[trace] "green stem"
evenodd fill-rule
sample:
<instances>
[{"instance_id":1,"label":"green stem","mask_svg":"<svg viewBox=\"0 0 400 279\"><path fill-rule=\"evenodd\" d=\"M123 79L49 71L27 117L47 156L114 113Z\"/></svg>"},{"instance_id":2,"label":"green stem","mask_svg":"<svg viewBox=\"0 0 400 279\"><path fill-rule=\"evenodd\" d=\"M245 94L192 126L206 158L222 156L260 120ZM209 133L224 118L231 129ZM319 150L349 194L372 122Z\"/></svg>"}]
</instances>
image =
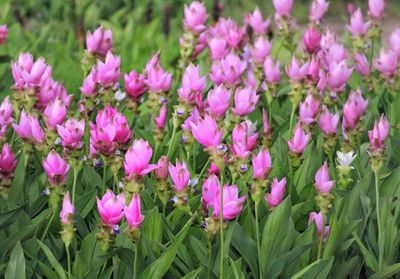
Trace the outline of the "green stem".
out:
<instances>
[{"instance_id":1,"label":"green stem","mask_svg":"<svg viewBox=\"0 0 400 279\"><path fill-rule=\"evenodd\" d=\"M369 67L371 70L373 60L374 50L374 44L375 40L374 37L371 41L371 51L369 59Z\"/></svg>"},{"instance_id":2,"label":"green stem","mask_svg":"<svg viewBox=\"0 0 400 279\"><path fill-rule=\"evenodd\" d=\"M75 204L75 200L76 188L77 180L79 172L80 171L75 168L73 170L73 178L72 195L72 204Z\"/></svg>"},{"instance_id":3,"label":"green stem","mask_svg":"<svg viewBox=\"0 0 400 279\"><path fill-rule=\"evenodd\" d=\"M41 239L41 241L42 243L45 238L48 232L50 226L56 214L53 211L52 214L48 223L46 227L43 235Z\"/></svg>"},{"instance_id":4,"label":"green stem","mask_svg":"<svg viewBox=\"0 0 400 279\"><path fill-rule=\"evenodd\" d=\"M222 170L220 170L221 174L220 189L220 210L219 214L220 230L220 274L219 278L224 279L224 231L223 225L224 227L223 216L223 195L224 171Z\"/></svg>"},{"instance_id":5,"label":"green stem","mask_svg":"<svg viewBox=\"0 0 400 279\"><path fill-rule=\"evenodd\" d=\"M259 202L255 202L255 222L256 232L257 250L258 260L259 274L259 278L264 278L262 274L261 261L261 254L260 241L259 224L259 219L258 212Z\"/></svg>"},{"instance_id":6,"label":"green stem","mask_svg":"<svg viewBox=\"0 0 400 279\"><path fill-rule=\"evenodd\" d=\"M290 119L289 134L289 140L292 136L292 133L294 118L295 113L296 109L296 107L293 103L292 105L292 109Z\"/></svg>"},{"instance_id":7,"label":"green stem","mask_svg":"<svg viewBox=\"0 0 400 279\"><path fill-rule=\"evenodd\" d=\"M136 279L137 277L137 266L138 250L138 242L137 240L134 244L135 254L134 258L133 273L133 279Z\"/></svg>"},{"instance_id":8,"label":"green stem","mask_svg":"<svg viewBox=\"0 0 400 279\"><path fill-rule=\"evenodd\" d=\"M294 173L292 164L289 160L290 176L289 192L289 196L290 195L292 196L294 177Z\"/></svg>"},{"instance_id":9,"label":"green stem","mask_svg":"<svg viewBox=\"0 0 400 279\"><path fill-rule=\"evenodd\" d=\"M318 260L321 259L323 247L323 240L325 235L325 231L326 217L327 216L323 215L322 220L322 227L320 235L318 251L318 258L317 258Z\"/></svg>"},{"instance_id":10,"label":"green stem","mask_svg":"<svg viewBox=\"0 0 400 279\"><path fill-rule=\"evenodd\" d=\"M71 276L71 261L70 256L69 245L65 245L67 257L68 271L68 277L69 279L73 278Z\"/></svg>"},{"instance_id":11,"label":"green stem","mask_svg":"<svg viewBox=\"0 0 400 279\"><path fill-rule=\"evenodd\" d=\"M379 271L382 270L383 258L383 247L381 247L381 229L380 210L380 204L379 185L379 171L375 171L375 181L376 201L376 209L378 228L378 238L379 260Z\"/></svg>"},{"instance_id":12,"label":"green stem","mask_svg":"<svg viewBox=\"0 0 400 279\"><path fill-rule=\"evenodd\" d=\"M210 239L208 241L208 251L209 249L208 256L208 267L207 278L210 279L211 275L212 265L212 243Z\"/></svg>"},{"instance_id":13,"label":"green stem","mask_svg":"<svg viewBox=\"0 0 400 279\"><path fill-rule=\"evenodd\" d=\"M170 145L169 145L167 153L167 158L170 159L170 153L172 149L173 148L171 148L174 142L176 134L177 127L174 125L172 134L171 139Z\"/></svg>"}]
</instances>

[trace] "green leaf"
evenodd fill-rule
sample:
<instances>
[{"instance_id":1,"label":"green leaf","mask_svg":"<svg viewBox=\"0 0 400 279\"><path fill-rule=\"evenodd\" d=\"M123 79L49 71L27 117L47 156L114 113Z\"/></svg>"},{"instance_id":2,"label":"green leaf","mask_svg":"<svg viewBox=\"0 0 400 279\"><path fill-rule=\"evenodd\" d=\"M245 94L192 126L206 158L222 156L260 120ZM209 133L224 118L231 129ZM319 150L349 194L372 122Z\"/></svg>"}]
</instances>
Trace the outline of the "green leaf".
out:
<instances>
[{"instance_id":1,"label":"green leaf","mask_svg":"<svg viewBox=\"0 0 400 279\"><path fill-rule=\"evenodd\" d=\"M10 279L14 278L17 279L21 278L25 278L25 262L23 250L19 241L14 248L11 253L10 260L9 260L5 274L5 279Z\"/></svg>"},{"instance_id":2,"label":"green leaf","mask_svg":"<svg viewBox=\"0 0 400 279\"><path fill-rule=\"evenodd\" d=\"M15 220L17 220L19 216L22 212L21 207L14 209L4 213L0 215L0 230L4 229L5 228L9 225L15 222Z\"/></svg>"},{"instance_id":3,"label":"green leaf","mask_svg":"<svg viewBox=\"0 0 400 279\"><path fill-rule=\"evenodd\" d=\"M65 279L66 277L65 271L48 247L43 243L39 240L37 240L38 243L40 247L45 254L50 263L58 275L61 279Z\"/></svg>"},{"instance_id":4,"label":"green leaf","mask_svg":"<svg viewBox=\"0 0 400 279\"><path fill-rule=\"evenodd\" d=\"M151 240L153 242L152 245L152 250L155 251L160 251L160 249L157 245L157 243L161 242L163 234L163 230L162 219L161 214L159 213L157 208L153 208L144 220L144 223L142 229L143 234L146 235L147 239Z\"/></svg>"},{"instance_id":5,"label":"green leaf","mask_svg":"<svg viewBox=\"0 0 400 279\"><path fill-rule=\"evenodd\" d=\"M387 267L383 270L374 274L369 278L371 279L384 279L392 277L392 276L400 273L400 263L397 263Z\"/></svg>"},{"instance_id":6,"label":"green leaf","mask_svg":"<svg viewBox=\"0 0 400 279\"><path fill-rule=\"evenodd\" d=\"M192 271L183 277L181 278L184 279L194 279L199 278L199 274L203 271L203 268L201 267L197 269Z\"/></svg>"},{"instance_id":7,"label":"green leaf","mask_svg":"<svg viewBox=\"0 0 400 279\"><path fill-rule=\"evenodd\" d=\"M292 279L296 279L305 278L303 279L313 278L324 279L328 277L331 268L333 263L334 257L329 257L331 258L317 260L306 267L290 278Z\"/></svg>"}]
</instances>

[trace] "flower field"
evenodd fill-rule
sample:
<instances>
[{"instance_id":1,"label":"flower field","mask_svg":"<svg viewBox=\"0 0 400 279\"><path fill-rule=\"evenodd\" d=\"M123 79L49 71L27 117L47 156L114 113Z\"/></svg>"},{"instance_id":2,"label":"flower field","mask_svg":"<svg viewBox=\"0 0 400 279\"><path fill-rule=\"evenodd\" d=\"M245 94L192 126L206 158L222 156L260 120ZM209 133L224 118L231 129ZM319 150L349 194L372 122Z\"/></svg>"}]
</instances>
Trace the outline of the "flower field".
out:
<instances>
[{"instance_id":1,"label":"flower field","mask_svg":"<svg viewBox=\"0 0 400 279\"><path fill-rule=\"evenodd\" d=\"M122 0L113 3L72 0L60 5L43 1L21 5L6 0L0 17L0 52L0 245L0 278L236 278L373 278L400 278L400 34L400 22L389 33L384 22L400 6L381 0L344 4L340 32L332 31L325 18L336 1L313 0L306 4L291 0L268 0L269 9L243 5L236 1L187 2L183 1L126 3ZM301 11L307 16L296 18Z\"/></svg>"}]
</instances>

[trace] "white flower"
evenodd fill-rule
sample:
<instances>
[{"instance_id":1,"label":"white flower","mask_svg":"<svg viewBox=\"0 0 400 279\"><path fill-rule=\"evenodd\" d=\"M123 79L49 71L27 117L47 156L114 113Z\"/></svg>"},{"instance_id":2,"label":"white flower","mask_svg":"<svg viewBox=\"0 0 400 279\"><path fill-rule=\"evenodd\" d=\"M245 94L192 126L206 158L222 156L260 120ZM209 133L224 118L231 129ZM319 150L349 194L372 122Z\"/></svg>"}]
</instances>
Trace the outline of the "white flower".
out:
<instances>
[{"instance_id":1,"label":"white flower","mask_svg":"<svg viewBox=\"0 0 400 279\"><path fill-rule=\"evenodd\" d=\"M115 93L115 99L120 102L120 101L124 100L126 96L126 92L123 92L119 90Z\"/></svg>"},{"instance_id":2,"label":"white flower","mask_svg":"<svg viewBox=\"0 0 400 279\"><path fill-rule=\"evenodd\" d=\"M358 155L353 153L355 152L351 151L346 153L338 151L337 152L337 160L341 167L350 167L351 164L356 157ZM351 168L353 168L352 166Z\"/></svg>"}]
</instances>

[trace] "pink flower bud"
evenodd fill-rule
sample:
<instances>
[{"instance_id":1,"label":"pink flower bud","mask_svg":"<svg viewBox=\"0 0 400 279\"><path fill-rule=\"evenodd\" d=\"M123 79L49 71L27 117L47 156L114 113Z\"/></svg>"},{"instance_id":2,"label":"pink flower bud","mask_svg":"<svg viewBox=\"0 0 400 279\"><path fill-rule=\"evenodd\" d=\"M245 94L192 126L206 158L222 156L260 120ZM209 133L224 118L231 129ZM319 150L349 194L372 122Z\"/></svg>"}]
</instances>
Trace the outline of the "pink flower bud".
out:
<instances>
[{"instance_id":1,"label":"pink flower bud","mask_svg":"<svg viewBox=\"0 0 400 279\"><path fill-rule=\"evenodd\" d=\"M315 122L319 112L320 106L320 102L313 97L312 95L308 95L305 100L305 101L300 103L299 112L301 122L307 125L311 125Z\"/></svg>"},{"instance_id":2,"label":"pink flower bud","mask_svg":"<svg viewBox=\"0 0 400 279\"><path fill-rule=\"evenodd\" d=\"M323 111L320 116L319 121L319 127L323 133L327 136L336 135L338 122L339 122L339 113L333 114L329 112L328 108L325 105L322 110L324 110Z\"/></svg>"},{"instance_id":3,"label":"pink flower bud","mask_svg":"<svg viewBox=\"0 0 400 279\"><path fill-rule=\"evenodd\" d=\"M236 125L232 132L232 142L237 145L243 145L246 150L251 151L256 147L258 142L257 141L258 137L257 128L255 124L248 120Z\"/></svg>"},{"instance_id":4,"label":"pink flower bud","mask_svg":"<svg viewBox=\"0 0 400 279\"><path fill-rule=\"evenodd\" d=\"M207 97L208 110L216 119L222 118L229 107L230 106L231 92L230 90L227 90L222 84L217 87L213 89L208 92Z\"/></svg>"},{"instance_id":5,"label":"pink flower bud","mask_svg":"<svg viewBox=\"0 0 400 279\"><path fill-rule=\"evenodd\" d=\"M206 208L214 206L213 205L213 203L219 194L220 188L220 182L218 178L215 174L213 174L205 180L202 186L202 196L201 194L203 204Z\"/></svg>"},{"instance_id":6,"label":"pink flower bud","mask_svg":"<svg viewBox=\"0 0 400 279\"><path fill-rule=\"evenodd\" d=\"M10 100L9 96L6 96L2 103L0 105L0 129L1 131L2 127L6 128L8 125L14 122L14 120L12 117L13 112L14 112L12 104ZM0 137L2 136L0 131Z\"/></svg>"},{"instance_id":7,"label":"pink flower bud","mask_svg":"<svg viewBox=\"0 0 400 279\"><path fill-rule=\"evenodd\" d=\"M354 56L354 68L356 72L362 76L366 77L367 76L370 74L370 70L368 61L366 56L362 53L355 53Z\"/></svg>"},{"instance_id":8,"label":"pink flower bud","mask_svg":"<svg viewBox=\"0 0 400 279\"><path fill-rule=\"evenodd\" d=\"M383 18L385 7L385 0L368 0L368 13L370 17L374 20L380 20Z\"/></svg>"},{"instance_id":9,"label":"pink flower bud","mask_svg":"<svg viewBox=\"0 0 400 279\"><path fill-rule=\"evenodd\" d=\"M192 122L196 126L200 118L200 115L198 109L195 107L192 111L189 117L185 120L181 126L182 129L186 132L191 132L191 124Z\"/></svg>"},{"instance_id":10,"label":"pink flower bud","mask_svg":"<svg viewBox=\"0 0 400 279\"><path fill-rule=\"evenodd\" d=\"M65 183L70 166L67 163L56 151L52 150L53 151L50 151L47 157L42 163L50 184L55 185L60 185Z\"/></svg>"},{"instance_id":11,"label":"pink flower bud","mask_svg":"<svg viewBox=\"0 0 400 279\"><path fill-rule=\"evenodd\" d=\"M106 55L105 61L98 60L96 65L97 73L96 79L100 83L102 87L107 88L111 88L115 86L118 82L120 78L121 73L120 72L120 68L121 60L120 56L115 56L110 50Z\"/></svg>"},{"instance_id":12,"label":"pink flower bud","mask_svg":"<svg viewBox=\"0 0 400 279\"><path fill-rule=\"evenodd\" d=\"M311 21L316 23L319 24L327 12L329 7L329 2L325 0L314 0L310 6L309 17Z\"/></svg>"},{"instance_id":13,"label":"pink flower bud","mask_svg":"<svg viewBox=\"0 0 400 279\"><path fill-rule=\"evenodd\" d=\"M388 121L386 117L382 115L379 121L374 123L374 126L372 130L368 131L368 135L370 143L370 149L375 150L381 150L385 148L385 142L389 134L389 130L390 126Z\"/></svg>"},{"instance_id":14,"label":"pink flower bud","mask_svg":"<svg viewBox=\"0 0 400 279\"><path fill-rule=\"evenodd\" d=\"M352 91L349 96L347 102L344 104L343 109L343 127L346 129L352 129L356 128L358 121L360 120L368 106L368 100L366 100L362 97L362 93L360 88L356 92Z\"/></svg>"},{"instance_id":15,"label":"pink flower bud","mask_svg":"<svg viewBox=\"0 0 400 279\"><path fill-rule=\"evenodd\" d=\"M262 148L257 155L253 155L252 161L253 167L253 179L264 180L265 180L269 173L272 167L272 163L270 155L268 150L264 148Z\"/></svg>"},{"instance_id":16,"label":"pink flower bud","mask_svg":"<svg viewBox=\"0 0 400 279\"><path fill-rule=\"evenodd\" d=\"M268 117L268 115L265 109L264 108L262 112L263 126L263 132L264 136L270 135L272 134L272 130Z\"/></svg>"},{"instance_id":17,"label":"pink flower bud","mask_svg":"<svg viewBox=\"0 0 400 279\"><path fill-rule=\"evenodd\" d=\"M347 26L347 27L349 31L352 35L354 37L361 37L367 34L371 24L369 21L364 23L362 12L360 8L358 8L351 16L350 21L350 25Z\"/></svg>"},{"instance_id":18,"label":"pink flower bud","mask_svg":"<svg viewBox=\"0 0 400 279\"><path fill-rule=\"evenodd\" d=\"M82 139L84 134L85 126L85 122L84 120L78 121L77 120L73 118L69 118L63 125L57 125L57 129L58 133L62 140L62 146L67 148L74 149L80 149L83 145Z\"/></svg>"},{"instance_id":19,"label":"pink flower bud","mask_svg":"<svg viewBox=\"0 0 400 279\"><path fill-rule=\"evenodd\" d=\"M253 88L248 86L249 87L241 88L237 88L234 100L235 106L236 107L232 108L232 112L237 115L243 117L248 115L255 110L255 108L259 100L259 96Z\"/></svg>"},{"instance_id":20,"label":"pink flower bud","mask_svg":"<svg viewBox=\"0 0 400 279\"><path fill-rule=\"evenodd\" d=\"M136 140L132 143L132 147L129 148L125 156L124 167L126 176L132 180L139 176L142 177L151 171L157 168L157 165L149 164L152 156L152 149L148 142L142 139Z\"/></svg>"},{"instance_id":21,"label":"pink flower bud","mask_svg":"<svg viewBox=\"0 0 400 279\"><path fill-rule=\"evenodd\" d=\"M93 33L93 35L89 30L86 36L86 43L88 52L95 54L98 54L104 56L112 49L112 44L113 34L111 29L109 29L105 30L102 26L99 26Z\"/></svg>"},{"instance_id":22,"label":"pink flower bud","mask_svg":"<svg viewBox=\"0 0 400 279\"><path fill-rule=\"evenodd\" d=\"M317 190L320 194L330 193L335 184L335 181L331 181L329 175L329 170L327 162L325 161L324 163L317 172L315 176L315 186Z\"/></svg>"},{"instance_id":23,"label":"pink flower bud","mask_svg":"<svg viewBox=\"0 0 400 279\"><path fill-rule=\"evenodd\" d=\"M97 72L96 68L92 68L92 70L88 76L83 80L83 83L80 89L81 92L83 96L87 97L92 96L96 96L97 94L97 90L96 86L97 82L97 76L96 78Z\"/></svg>"},{"instance_id":24,"label":"pink flower bud","mask_svg":"<svg viewBox=\"0 0 400 279\"><path fill-rule=\"evenodd\" d=\"M49 103L44 112L44 118L47 128L52 129L50 130L55 130L57 126L63 123L67 114L67 109L64 103L59 99L58 99L54 101L50 103Z\"/></svg>"},{"instance_id":25,"label":"pink flower bud","mask_svg":"<svg viewBox=\"0 0 400 279\"><path fill-rule=\"evenodd\" d=\"M59 82L55 82L52 78L48 78L40 87L37 94L35 96L37 97L37 101L35 105L36 108L43 112L46 107L47 107L49 103L58 99L62 100L66 107L69 107L72 101L74 95L68 95L67 91L64 85Z\"/></svg>"},{"instance_id":26,"label":"pink flower bud","mask_svg":"<svg viewBox=\"0 0 400 279\"><path fill-rule=\"evenodd\" d=\"M280 65L279 61L278 61L274 64L273 58L269 56L265 59L263 67L265 76L268 83L272 84L276 84L280 82L281 78Z\"/></svg>"},{"instance_id":27,"label":"pink flower bud","mask_svg":"<svg viewBox=\"0 0 400 279\"><path fill-rule=\"evenodd\" d=\"M400 57L400 28L397 28L396 30L392 32L388 40L391 50L395 52L398 57Z\"/></svg>"},{"instance_id":28,"label":"pink flower bud","mask_svg":"<svg viewBox=\"0 0 400 279\"><path fill-rule=\"evenodd\" d=\"M166 122L167 112L167 105L165 104L161 107L159 116L154 118L155 125L156 125L158 129L163 130L165 126Z\"/></svg>"},{"instance_id":29,"label":"pink flower bud","mask_svg":"<svg viewBox=\"0 0 400 279\"><path fill-rule=\"evenodd\" d=\"M165 156L161 156L157 164L157 168L154 171L156 178L160 180L166 180L168 176L168 158Z\"/></svg>"},{"instance_id":30,"label":"pink flower bud","mask_svg":"<svg viewBox=\"0 0 400 279\"><path fill-rule=\"evenodd\" d=\"M285 16L289 17L291 13L293 7L294 1L292 0L274 0L272 1L277 14L281 16Z\"/></svg>"},{"instance_id":31,"label":"pink flower bud","mask_svg":"<svg viewBox=\"0 0 400 279\"><path fill-rule=\"evenodd\" d=\"M109 189L108 189L105 195L100 200L97 196L97 205L100 217L103 225L106 226L111 227L118 224L121 220L123 218L124 214L123 210L125 205L125 197L122 193L117 196Z\"/></svg>"},{"instance_id":32,"label":"pink flower bud","mask_svg":"<svg viewBox=\"0 0 400 279\"><path fill-rule=\"evenodd\" d=\"M306 76L308 80L312 82L316 82L319 79L320 75L320 68L321 70L320 64L320 60L314 57L312 57L312 59L307 63L309 64L308 71Z\"/></svg>"},{"instance_id":33,"label":"pink flower bud","mask_svg":"<svg viewBox=\"0 0 400 279\"><path fill-rule=\"evenodd\" d=\"M143 75L139 75L136 71L132 70L129 74L125 74L124 78L126 91L129 97L131 97L133 101L138 101L141 97L146 91L145 81L145 77Z\"/></svg>"},{"instance_id":34,"label":"pink flower bud","mask_svg":"<svg viewBox=\"0 0 400 279\"><path fill-rule=\"evenodd\" d=\"M305 78L308 72L309 68L309 63L306 63L303 65L301 67L298 61L295 57L294 54L292 58L291 64L287 64L285 68L288 75L292 81L299 81Z\"/></svg>"},{"instance_id":35,"label":"pink flower bud","mask_svg":"<svg viewBox=\"0 0 400 279\"><path fill-rule=\"evenodd\" d=\"M182 87L178 91L179 96L179 100L184 103L190 104L194 102L197 95L203 91L206 85L206 77L200 77L200 67L190 64L186 69L183 75L182 82Z\"/></svg>"},{"instance_id":36,"label":"pink flower bud","mask_svg":"<svg viewBox=\"0 0 400 279\"><path fill-rule=\"evenodd\" d=\"M291 153L298 154L302 154L304 150L308 144L311 137L311 134L305 134L304 130L302 128L300 123L298 123L295 130L293 139L287 141L289 148Z\"/></svg>"},{"instance_id":37,"label":"pink flower bud","mask_svg":"<svg viewBox=\"0 0 400 279\"><path fill-rule=\"evenodd\" d=\"M206 29L205 23L206 23L208 17L205 5L202 3L197 1L193 1L188 7L185 3L184 10L184 18L183 23L186 30L193 32L193 33L198 34L202 32Z\"/></svg>"},{"instance_id":38,"label":"pink flower bud","mask_svg":"<svg viewBox=\"0 0 400 279\"><path fill-rule=\"evenodd\" d=\"M322 235L323 217L322 212L318 213L314 212L311 212L309 216L309 219L308 224L310 225L314 222L315 222L317 230L318 236L320 239ZM324 229L324 241L326 241L329 234L329 230L330 230L328 225L326 225Z\"/></svg>"},{"instance_id":39,"label":"pink flower bud","mask_svg":"<svg viewBox=\"0 0 400 279\"><path fill-rule=\"evenodd\" d=\"M329 66L330 64L334 62L339 63L347 59L348 57L348 51L345 46L341 44L334 43L332 44L327 46L327 51L324 56L324 60L325 64Z\"/></svg>"},{"instance_id":40,"label":"pink flower bud","mask_svg":"<svg viewBox=\"0 0 400 279\"><path fill-rule=\"evenodd\" d=\"M140 197L138 194L134 194L130 203L129 206L124 206L124 211L125 217L129 227L132 228L136 229L140 228L141 224L144 219L144 217L141 213L141 208Z\"/></svg>"},{"instance_id":41,"label":"pink flower bud","mask_svg":"<svg viewBox=\"0 0 400 279\"><path fill-rule=\"evenodd\" d=\"M261 36L259 36L255 41L253 47L251 51L253 59L258 63L262 65L265 59L270 53L272 48L272 44L266 39Z\"/></svg>"},{"instance_id":42,"label":"pink flower bud","mask_svg":"<svg viewBox=\"0 0 400 279\"><path fill-rule=\"evenodd\" d=\"M168 166L170 176L174 184L174 188L177 192L181 192L185 190L187 188L189 181L190 177L190 173L185 162L182 162L182 165L177 159L175 167L173 164L169 163L169 168Z\"/></svg>"},{"instance_id":43,"label":"pink flower bud","mask_svg":"<svg viewBox=\"0 0 400 279\"><path fill-rule=\"evenodd\" d=\"M304 42L305 47L308 53L313 54L317 52L319 50L320 46L321 39L321 35L317 28L315 27L309 27L304 34L303 40Z\"/></svg>"},{"instance_id":44,"label":"pink flower bud","mask_svg":"<svg viewBox=\"0 0 400 279\"><path fill-rule=\"evenodd\" d=\"M356 8L354 4L355 3L351 3L351 2L347 4L347 11L350 17L354 12L355 12Z\"/></svg>"},{"instance_id":45,"label":"pink flower bud","mask_svg":"<svg viewBox=\"0 0 400 279\"><path fill-rule=\"evenodd\" d=\"M233 219L237 217L241 212L243 207L243 203L246 201L246 196L238 197L238 189L236 185L229 186L228 184L223 187L223 217L224 221L228 221ZM215 219L219 218L221 204L220 203L220 194L219 192L213 202L213 216Z\"/></svg>"},{"instance_id":46,"label":"pink flower bud","mask_svg":"<svg viewBox=\"0 0 400 279\"><path fill-rule=\"evenodd\" d=\"M214 37L209 40L208 45L211 54L211 58L214 60L221 59L225 58L228 54L229 52L227 44L226 39L222 37Z\"/></svg>"},{"instance_id":47,"label":"pink flower bud","mask_svg":"<svg viewBox=\"0 0 400 279\"><path fill-rule=\"evenodd\" d=\"M145 82L151 92L155 93L160 92L165 92L169 91L172 81L172 74L169 73L164 70L161 65L159 61L159 53L158 53L153 56L153 57L148 63L146 66L147 76Z\"/></svg>"},{"instance_id":48,"label":"pink flower bud","mask_svg":"<svg viewBox=\"0 0 400 279\"><path fill-rule=\"evenodd\" d=\"M283 198L285 192L286 182L287 184L286 178L281 179L280 181L276 178L274 178L272 183L271 186L271 193L265 195L265 200L270 207L271 208L278 206L281 202Z\"/></svg>"},{"instance_id":49,"label":"pink flower bud","mask_svg":"<svg viewBox=\"0 0 400 279\"><path fill-rule=\"evenodd\" d=\"M15 131L21 139L27 141L31 143L38 144L42 143L45 139L45 135L43 130L40 126L40 124L38 120L35 116L31 115L29 115L24 111L22 111L19 124L12 124L13 127Z\"/></svg>"},{"instance_id":50,"label":"pink flower bud","mask_svg":"<svg viewBox=\"0 0 400 279\"><path fill-rule=\"evenodd\" d=\"M62 208L59 215L61 223L65 225L69 224L73 221L75 210L74 206L71 202L70 197L70 193L71 192L67 191L63 199Z\"/></svg>"},{"instance_id":51,"label":"pink flower bud","mask_svg":"<svg viewBox=\"0 0 400 279\"><path fill-rule=\"evenodd\" d=\"M0 25L0 45L5 44L8 36L8 29L7 25Z\"/></svg>"},{"instance_id":52,"label":"pink flower bud","mask_svg":"<svg viewBox=\"0 0 400 279\"><path fill-rule=\"evenodd\" d=\"M352 73L352 69L348 67L345 60L344 60L339 63L332 61L329 66L329 70L328 83L331 89L332 90L338 92L343 91L345 87L347 81L350 77Z\"/></svg>"},{"instance_id":53,"label":"pink flower bud","mask_svg":"<svg viewBox=\"0 0 400 279\"><path fill-rule=\"evenodd\" d=\"M377 70L386 78L388 78L392 77L395 73L397 69L398 62L398 58L395 52L391 50L386 50L382 48L380 51L380 56L374 61L374 65Z\"/></svg>"},{"instance_id":54,"label":"pink flower bud","mask_svg":"<svg viewBox=\"0 0 400 279\"><path fill-rule=\"evenodd\" d=\"M223 134L223 130L219 128L216 122L210 115L206 114L204 118L200 118L197 123L190 122L190 126L192 131L193 137L201 144L206 148L212 147L216 147L221 143Z\"/></svg>"},{"instance_id":55,"label":"pink flower bud","mask_svg":"<svg viewBox=\"0 0 400 279\"><path fill-rule=\"evenodd\" d=\"M212 174L218 175L220 171L219 172L219 168L214 164L216 163L211 162L210 166L207 172L209 175L213 175Z\"/></svg>"},{"instance_id":56,"label":"pink flower bud","mask_svg":"<svg viewBox=\"0 0 400 279\"><path fill-rule=\"evenodd\" d=\"M321 39L321 45L322 49L327 50L333 45L336 44L336 37L335 33L331 32L328 27L326 31L322 36Z\"/></svg>"},{"instance_id":57,"label":"pink flower bud","mask_svg":"<svg viewBox=\"0 0 400 279\"><path fill-rule=\"evenodd\" d=\"M255 34L259 35L263 35L266 31L268 28L270 24L270 20L268 19L265 21L264 21L261 13L258 7L254 10L254 12L250 14L248 14L245 18L245 23L249 25L252 29Z\"/></svg>"},{"instance_id":58,"label":"pink flower bud","mask_svg":"<svg viewBox=\"0 0 400 279\"><path fill-rule=\"evenodd\" d=\"M240 82L240 78L243 72L246 70L247 64L245 61L241 61L241 60L236 54L230 53L230 54L225 57L225 58L221 60L221 62L220 66L221 66L223 82L228 85L235 85L239 83Z\"/></svg>"},{"instance_id":59,"label":"pink flower bud","mask_svg":"<svg viewBox=\"0 0 400 279\"><path fill-rule=\"evenodd\" d=\"M0 176L4 177L8 177L12 175L13 174L15 170L17 165L17 160L16 162L15 157L8 143L4 144L4 145L0 154Z\"/></svg>"}]
</instances>

